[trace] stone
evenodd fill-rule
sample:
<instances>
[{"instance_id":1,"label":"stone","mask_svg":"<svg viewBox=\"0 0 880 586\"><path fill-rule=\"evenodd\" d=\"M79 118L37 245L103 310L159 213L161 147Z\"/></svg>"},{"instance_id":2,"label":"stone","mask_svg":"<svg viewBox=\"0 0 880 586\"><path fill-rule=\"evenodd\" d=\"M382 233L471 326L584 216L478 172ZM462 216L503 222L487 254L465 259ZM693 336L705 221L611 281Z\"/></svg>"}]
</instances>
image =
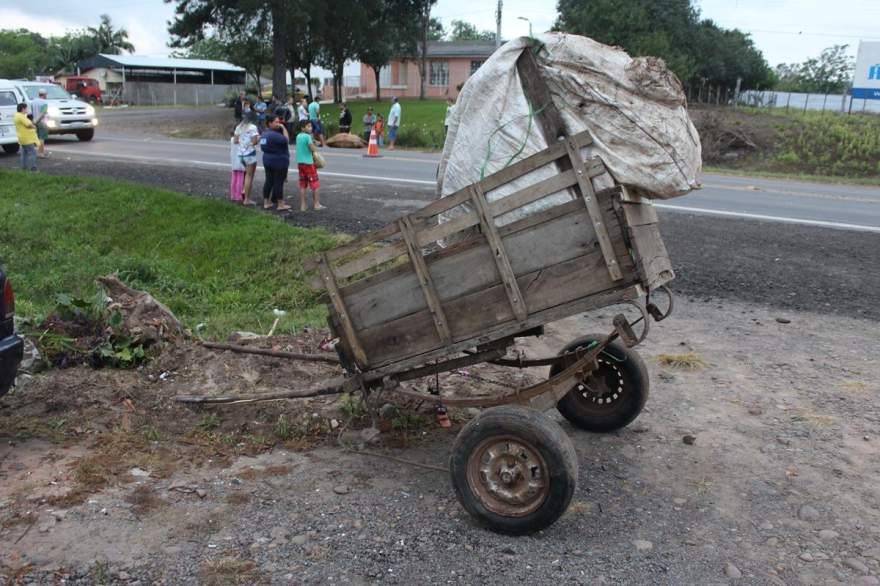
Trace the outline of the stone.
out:
<instances>
[{"instance_id":1,"label":"stone","mask_svg":"<svg viewBox=\"0 0 880 586\"><path fill-rule=\"evenodd\" d=\"M679 505L683 505L687 503L686 499L682 498L677 498L673 499L674 504Z\"/></svg>"},{"instance_id":2,"label":"stone","mask_svg":"<svg viewBox=\"0 0 880 586\"><path fill-rule=\"evenodd\" d=\"M880 580L875 576L861 576L856 583L860 586L880 586Z\"/></svg>"},{"instance_id":3,"label":"stone","mask_svg":"<svg viewBox=\"0 0 880 586\"><path fill-rule=\"evenodd\" d=\"M302 545L309 541L310 537L306 534L300 534L295 536L290 540L292 544L298 545Z\"/></svg>"},{"instance_id":4,"label":"stone","mask_svg":"<svg viewBox=\"0 0 880 586\"><path fill-rule=\"evenodd\" d=\"M379 416L383 419L390 420L397 416L398 408L394 405L390 403L385 403L380 407L379 412Z\"/></svg>"},{"instance_id":5,"label":"stone","mask_svg":"<svg viewBox=\"0 0 880 586\"><path fill-rule=\"evenodd\" d=\"M689 445L694 445L696 441L696 437L692 435L688 434L682 437L682 440L684 444Z\"/></svg>"},{"instance_id":6,"label":"stone","mask_svg":"<svg viewBox=\"0 0 880 586\"><path fill-rule=\"evenodd\" d=\"M815 559L813 555L809 552L803 552L798 556L800 560L804 561L805 562L813 562Z\"/></svg>"},{"instance_id":7,"label":"stone","mask_svg":"<svg viewBox=\"0 0 880 586\"><path fill-rule=\"evenodd\" d=\"M638 539L632 542L636 549L641 552L645 551L649 551L653 549L653 543L650 541Z\"/></svg>"},{"instance_id":8,"label":"stone","mask_svg":"<svg viewBox=\"0 0 880 586\"><path fill-rule=\"evenodd\" d=\"M333 488L333 492L339 495L345 495L349 493L350 492L350 488L346 485L338 485Z\"/></svg>"},{"instance_id":9,"label":"stone","mask_svg":"<svg viewBox=\"0 0 880 586\"><path fill-rule=\"evenodd\" d=\"M739 579L743 576L741 572L732 562L727 562L724 568L724 572L727 577L734 580Z\"/></svg>"},{"instance_id":10,"label":"stone","mask_svg":"<svg viewBox=\"0 0 880 586\"><path fill-rule=\"evenodd\" d=\"M373 445L379 442L381 433L379 429L371 427L361 430L359 436L361 441L368 445Z\"/></svg>"},{"instance_id":11,"label":"stone","mask_svg":"<svg viewBox=\"0 0 880 586\"><path fill-rule=\"evenodd\" d=\"M129 470L129 474L134 477L143 478L149 477L151 473L136 467Z\"/></svg>"},{"instance_id":12,"label":"stone","mask_svg":"<svg viewBox=\"0 0 880 586\"><path fill-rule=\"evenodd\" d=\"M860 560L856 558L848 558L844 561L844 565L849 568L863 574L869 574L869 569L865 563Z\"/></svg>"},{"instance_id":13,"label":"stone","mask_svg":"<svg viewBox=\"0 0 880 586\"><path fill-rule=\"evenodd\" d=\"M819 538L823 540L831 540L835 539L839 537L839 533L833 530L827 529L823 529L818 532Z\"/></svg>"},{"instance_id":14,"label":"stone","mask_svg":"<svg viewBox=\"0 0 880 586\"><path fill-rule=\"evenodd\" d=\"M776 320L778 323L783 324L790 324L791 322L791 320L786 318L778 317L777 316Z\"/></svg>"},{"instance_id":15,"label":"stone","mask_svg":"<svg viewBox=\"0 0 880 586\"><path fill-rule=\"evenodd\" d=\"M765 531L769 531L773 529L774 528L773 524L768 521L764 521L759 525L759 529Z\"/></svg>"},{"instance_id":16,"label":"stone","mask_svg":"<svg viewBox=\"0 0 880 586\"><path fill-rule=\"evenodd\" d=\"M119 580L126 581L130 580L130 574L124 571L119 571L121 572L118 572L117 576Z\"/></svg>"},{"instance_id":17,"label":"stone","mask_svg":"<svg viewBox=\"0 0 880 586\"><path fill-rule=\"evenodd\" d=\"M802 505L799 509L797 515L799 519L807 521L814 521L819 519L820 515L818 511L813 507L809 505Z\"/></svg>"},{"instance_id":18,"label":"stone","mask_svg":"<svg viewBox=\"0 0 880 586\"><path fill-rule=\"evenodd\" d=\"M286 540L289 534L287 528L281 526L277 526L270 529L269 534L271 538L277 541L281 541Z\"/></svg>"},{"instance_id":19,"label":"stone","mask_svg":"<svg viewBox=\"0 0 880 586\"><path fill-rule=\"evenodd\" d=\"M207 495L207 492L203 489L199 488L195 490L195 492L200 499L204 499Z\"/></svg>"}]
</instances>

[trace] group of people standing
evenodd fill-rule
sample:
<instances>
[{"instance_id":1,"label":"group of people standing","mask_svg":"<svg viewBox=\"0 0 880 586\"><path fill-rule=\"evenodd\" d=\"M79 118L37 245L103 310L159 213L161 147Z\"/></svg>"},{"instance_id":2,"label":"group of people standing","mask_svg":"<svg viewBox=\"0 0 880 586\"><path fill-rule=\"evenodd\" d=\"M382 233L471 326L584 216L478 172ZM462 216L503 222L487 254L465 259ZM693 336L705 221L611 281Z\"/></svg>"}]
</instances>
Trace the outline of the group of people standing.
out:
<instances>
[{"instance_id":1,"label":"group of people standing","mask_svg":"<svg viewBox=\"0 0 880 586\"><path fill-rule=\"evenodd\" d=\"M45 144L50 132L46 123L48 111L47 90L39 89L37 98L31 102L30 111L28 105L23 102L17 105L14 117L14 124L21 154L21 166L23 170L37 171L37 159L49 157Z\"/></svg>"},{"instance_id":2,"label":"group of people standing","mask_svg":"<svg viewBox=\"0 0 880 586\"><path fill-rule=\"evenodd\" d=\"M323 166L322 160L316 149L316 140L324 147L323 127L320 122L320 105L315 101L309 103L304 99L296 106L292 96L288 97L287 103L276 107L260 102L264 107L256 108L242 93L234 106L237 122L230 140L231 148L232 178L230 184L230 198L246 206L256 205L250 197L257 165L257 146L261 149L265 176L263 191L263 208L284 211L292 209L284 202L283 187L288 175L290 164L290 144L295 142L295 160L299 177L300 199L300 211L308 211L307 191L312 190L312 210L326 209L320 202L320 183L317 171L318 166Z\"/></svg>"}]
</instances>

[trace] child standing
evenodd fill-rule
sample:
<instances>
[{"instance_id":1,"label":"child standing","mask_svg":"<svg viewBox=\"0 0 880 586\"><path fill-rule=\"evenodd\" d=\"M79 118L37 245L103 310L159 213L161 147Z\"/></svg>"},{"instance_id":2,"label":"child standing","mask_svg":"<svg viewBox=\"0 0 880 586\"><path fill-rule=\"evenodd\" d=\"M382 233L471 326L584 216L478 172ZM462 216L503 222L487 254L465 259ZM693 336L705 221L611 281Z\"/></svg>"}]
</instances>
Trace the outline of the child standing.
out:
<instances>
[{"instance_id":1,"label":"child standing","mask_svg":"<svg viewBox=\"0 0 880 586\"><path fill-rule=\"evenodd\" d=\"M37 148L40 143L37 134L37 126L27 117L27 104L19 103L14 118L14 124L21 151L21 165L23 170L37 171Z\"/></svg>"},{"instance_id":2,"label":"child standing","mask_svg":"<svg viewBox=\"0 0 880 586\"><path fill-rule=\"evenodd\" d=\"M319 195L320 183L314 159L316 149L312 136L312 128L311 121L306 121L302 126L296 140L296 158L298 169L300 193L300 212L308 209L306 196L307 188L311 188L313 193L313 210L320 210L326 208L320 204Z\"/></svg>"},{"instance_id":3,"label":"child standing","mask_svg":"<svg viewBox=\"0 0 880 586\"><path fill-rule=\"evenodd\" d=\"M239 152L239 148L233 131L230 141L231 174L229 198L235 202L243 202L243 195L245 172L245 167L241 159Z\"/></svg>"}]
</instances>

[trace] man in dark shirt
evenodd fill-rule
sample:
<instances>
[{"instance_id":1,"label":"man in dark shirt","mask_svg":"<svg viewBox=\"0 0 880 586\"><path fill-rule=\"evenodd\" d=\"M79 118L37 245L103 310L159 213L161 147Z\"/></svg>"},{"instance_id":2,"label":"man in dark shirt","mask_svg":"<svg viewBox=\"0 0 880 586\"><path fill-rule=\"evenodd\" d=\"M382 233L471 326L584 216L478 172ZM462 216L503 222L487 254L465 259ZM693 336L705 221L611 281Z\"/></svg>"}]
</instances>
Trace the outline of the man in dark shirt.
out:
<instances>
[{"instance_id":1,"label":"man in dark shirt","mask_svg":"<svg viewBox=\"0 0 880 586\"><path fill-rule=\"evenodd\" d=\"M349 133L351 129L352 123L352 115L350 111L347 107L347 103L342 103L341 106L339 128L340 133Z\"/></svg>"},{"instance_id":2,"label":"man in dark shirt","mask_svg":"<svg viewBox=\"0 0 880 586\"><path fill-rule=\"evenodd\" d=\"M236 123L240 123L242 119L243 115L242 111L243 107L243 103L246 99L246 95L244 91L240 91L239 94L234 103L234 116Z\"/></svg>"},{"instance_id":3,"label":"man in dark shirt","mask_svg":"<svg viewBox=\"0 0 880 586\"><path fill-rule=\"evenodd\" d=\"M264 209L270 209L275 205L278 211L290 210L292 208L284 203L283 184L287 177L290 159L288 135L283 123L283 119L271 114L266 117L267 128L262 132L260 142L265 172L265 181L263 190L264 204Z\"/></svg>"}]
</instances>

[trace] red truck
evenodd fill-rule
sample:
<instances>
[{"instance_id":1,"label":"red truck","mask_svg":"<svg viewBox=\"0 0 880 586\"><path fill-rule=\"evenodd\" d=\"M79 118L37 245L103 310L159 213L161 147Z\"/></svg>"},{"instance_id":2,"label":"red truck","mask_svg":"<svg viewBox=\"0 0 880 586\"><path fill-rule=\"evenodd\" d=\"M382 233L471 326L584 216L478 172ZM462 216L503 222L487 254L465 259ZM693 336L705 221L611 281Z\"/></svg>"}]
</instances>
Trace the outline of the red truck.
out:
<instances>
[{"instance_id":1,"label":"red truck","mask_svg":"<svg viewBox=\"0 0 880 586\"><path fill-rule=\"evenodd\" d=\"M102 103L102 92L97 80L88 77L80 76L72 76L67 78L65 88L69 93L74 94L81 100L91 103Z\"/></svg>"}]
</instances>

